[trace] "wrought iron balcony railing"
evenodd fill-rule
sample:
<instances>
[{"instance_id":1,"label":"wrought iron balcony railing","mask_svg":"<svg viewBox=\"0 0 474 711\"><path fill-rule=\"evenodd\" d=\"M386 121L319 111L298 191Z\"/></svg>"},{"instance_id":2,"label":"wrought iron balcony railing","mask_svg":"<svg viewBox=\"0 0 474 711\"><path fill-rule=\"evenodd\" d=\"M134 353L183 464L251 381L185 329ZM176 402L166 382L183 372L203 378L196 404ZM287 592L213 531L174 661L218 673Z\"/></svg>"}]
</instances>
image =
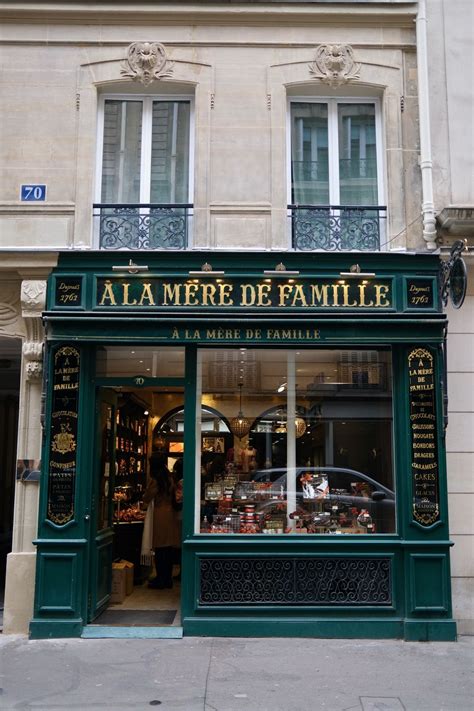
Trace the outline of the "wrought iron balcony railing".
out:
<instances>
[{"instance_id":1,"label":"wrought iron balcony railing","mask_svg":"<svg viewBox=\"0 0 474 711\"><path fill-rule=\"evenodd\" d=\"M188 243L193 204L93 204L94 225L98 238L100 249L115 250L119 249L138 250L176 250L187 249Z\"/></svg>"},{"instance_id":2,"label":"wrought iron balcony railing","mask_svg":"<svg viewBox=\"0 0 474 711\"><path fill-rule=\"evenodd\" d=\"M379 251L383 239L385 228L386 206L329 206L289 205L288 209L291 220L292 238L292 248L301 251L317 250L326 251Z\"/></svg>"}]
</instances>

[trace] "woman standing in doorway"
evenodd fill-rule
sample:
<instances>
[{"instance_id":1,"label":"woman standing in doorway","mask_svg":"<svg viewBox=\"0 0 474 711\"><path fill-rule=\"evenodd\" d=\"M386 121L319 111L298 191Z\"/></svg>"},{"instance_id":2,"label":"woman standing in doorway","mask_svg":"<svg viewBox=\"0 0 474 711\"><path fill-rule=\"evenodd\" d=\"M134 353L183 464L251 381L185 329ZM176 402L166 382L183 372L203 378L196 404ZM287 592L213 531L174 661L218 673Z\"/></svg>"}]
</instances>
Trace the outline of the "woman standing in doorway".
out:
<instances>
[{"instance_id":1,"label":"woman standing in doorway","mask_svg":"<svg viewBox=\"0 0 474 711\"><path fill-rule=\"evenodd\" d=\"M153 547L155 551L155 564L157 575L148 585L152 588L159 589L172 588L173 548L179 547L181 543L180 539L179 524L175 507L175 488L171 474L166 465L166 456L155 454L150 457L150 481L144 494L143 502L146 506L153 500L154 504L153 525Z\"/></svg>"}]
</instances>

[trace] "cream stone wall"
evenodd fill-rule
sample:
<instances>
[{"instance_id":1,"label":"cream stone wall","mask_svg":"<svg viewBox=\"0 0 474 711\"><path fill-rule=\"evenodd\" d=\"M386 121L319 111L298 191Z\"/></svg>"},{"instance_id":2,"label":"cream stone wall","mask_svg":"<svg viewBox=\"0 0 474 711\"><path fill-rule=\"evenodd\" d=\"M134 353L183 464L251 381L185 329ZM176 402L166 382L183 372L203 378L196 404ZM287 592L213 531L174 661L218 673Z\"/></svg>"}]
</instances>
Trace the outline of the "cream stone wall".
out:
<instances>
[{"instance_id":1,"label":"cream stone wall","mask_svg":"<svg viewBox=\"0 0 474 711\"><path fill-rule=\"evenodd\" d=\"M30 258L30 264L20 264L20 274L15 268L17 259L4 256L0 287L0 335L22 339L22 367L20 387L17 458L39 460L41 456L41 440L42 349L44 337L41 315L45 305L46 284L45 277L55 262L55 257ZM33 609L36 551L33 542L36 536L38 516L38 482L16 481L15 488L12 552L7 556L7 571L5 592L4 633L26 633ZM21 272L33 278L22 280Z\"/></svg>"},{"instance_id":2,"label":"cream stone wall","mask_svg":"<svg viewBox=\"0 0 474 711\"><path fill-rule=\"evenodd\" d=\"M469 0L429 0L428 5L429 56L432 69L430 73L431 114L435 191L439 209L448 205L474 206L474 174L473 165L474 145L474 45L473 38L474 16L474 4Z\"/></svg>"},{"instance_id":3,"label":"cream stone wall","mask_svg":"<svg viewBox=\"0 0 474 711\"><path fill-rule=\"evenodd\" d=\"M195 119L193 247L241 250L290 248L287 177L287 99L289 95L344 96L379 96L382 104L385 202L389 207L388 233L390 247L424 247L421 235L416 56L413 4L381 3L377 11L357 5L350 14L340 6L274 6L271 10L246 6L213 6L213 14L191 5L187 16L179 8L149 11L150 21L144 21L145 11L127 15L129 22L118 23L111 12L105 19L103 14L89 22L76 20L73 25L62 20L60 3L56 21L31 23L10 19L2 25L4 66L2 85L5 134L2 151L0 176L7 188L0 202L0 247L94 248L92 213L95 186L97 101L100 92L189 93L195 97ZM120 76L121 65L128 45L135 40L163 42L172 65L172 75L146 88ZM318 45L331 42L348 43L360 68L360 78L334 90L309 72ZM48 183L48 200L43 206L18 203L19 184L30 182ZM127 3L120 4L126 15Z\"/></svg>"},{"instance_id":4,"label":"cream stone wall","mask_svg":"<svg viewBox=\"0 0 474 711\"><path fill-rule=\"evenodd\" d=\"M469 288L465 303L460 310L448 309L449 326L448 335L448 366L449 422L447 433L448 496L451 538L454 543L451 554L453 601L454 615L458 622L458 633L463 634L474 634L474 453L473 448L474 412L474 259L467 257L470 263L469 276Z\"/></svg>"},{"instance_id":5,"label":"cream stone wall","mask_svg":"<svg viewBox=\"0 0 474 711\"><path fill-rule=\"evenodd\" d=\"M431 122L435 207L437 212L451 206L462 206L474 210L474 45L473 41L474 5L470 0L429 0L427 4L430 81ZM443 231L441 242L447 252L454 239L466 238L470 249L464 257L469 267L468 295L460 311L449 308L448 353L449 423L447 434L447 452L450 529L454 546L452 550L452 580L454 615L458 621L458 631L462 634L474 634L474 358L474 236L471 228L459 225L454 236Z\"/></svg>"}]
</instances>

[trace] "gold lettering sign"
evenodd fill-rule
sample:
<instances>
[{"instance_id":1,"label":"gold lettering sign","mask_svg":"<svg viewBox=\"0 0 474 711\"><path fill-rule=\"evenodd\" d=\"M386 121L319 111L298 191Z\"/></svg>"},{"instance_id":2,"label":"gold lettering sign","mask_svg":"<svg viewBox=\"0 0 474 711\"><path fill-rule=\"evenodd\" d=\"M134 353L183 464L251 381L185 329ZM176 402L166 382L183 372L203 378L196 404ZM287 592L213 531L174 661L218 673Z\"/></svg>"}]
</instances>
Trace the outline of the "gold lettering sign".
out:
<instances>
[{"instance_id":1,"label":"gold lettering sign","mask_svg":"<svg viewBox=\"0 0 474 711\"><path fill-rule=\"evenodd\" d=\"M47 519L54 524L59 526L64 525L73 519L74 513L78 411L78 403L80 364L80 353L76 348L69 346L61 346L56 348L54 355L52 408L49 425L49 436L50 440L49 451Z\"/></svg>"},{"instance_id":2,"label":"gold lettering sign","mask_svg":"<svg viewBox=\"0 0 474 711\"><path fill-rule=\"evenodd\" d=\"M432 353L424 348L417 348L410 352L408 358L409 391L410 399L411 451L412 486L413 498L413 519L423 526L428 526L438 521L440 516L439 505L438 470L437 445L434 360Z\"/></svg>"},{"instance_id":3,"label":"gold lettering sign","mask_svg":"<svg viewBox=\"0 0 474 711\"><path fill-rule=\"evenodd\" d=\"M175 326L172 329L169 337L171 341L213 341L238 342L247 341L251 342L260 341L266 342L270 341L309 342L319 341L321 337L320 328L240 328L230 327L226 328L222 327L200 328L182 328Z\"/></svg>"},{"instance_id":4,"label":"gold lettering sign","mask_svg":"<svg viewBox=\"0 0 474 711\"><path fill-rule=\"evenodd\" d=\"M150 277L145 280L132 276L126 279L116 277L98 278L96 305L113 309L174 308L184 307L192 309L201 308L252 308L264 310L272 308L276 310L353 309L393 309L392 284L390 279L372 280L354 278L349 280L326 280L322 278L294 280L249 279L245 281L212 279L177 279Z\"/></svg>"},{"instance_id":5,"label":"gold lettering sign","mask_svg":"<svg viewBox=\"0 0 474 711\"><path fill-rule=\"evenodd\" d=\"M78 276L78 277L65 276L56 278L54 291L55 305L59 307L76 308L81 306L82 296L82 277Z\"/></svg>"}]
</instances>

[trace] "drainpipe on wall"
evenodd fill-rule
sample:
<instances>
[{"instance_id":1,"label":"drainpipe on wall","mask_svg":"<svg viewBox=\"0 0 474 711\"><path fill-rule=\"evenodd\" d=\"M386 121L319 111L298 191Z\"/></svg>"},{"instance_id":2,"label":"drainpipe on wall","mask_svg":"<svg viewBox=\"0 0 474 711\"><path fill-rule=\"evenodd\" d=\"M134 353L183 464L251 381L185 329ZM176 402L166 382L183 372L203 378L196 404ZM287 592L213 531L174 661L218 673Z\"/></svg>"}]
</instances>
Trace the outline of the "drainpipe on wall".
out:
<instances>
[{"instance_id":1,"label":"drainpipe on wall","mask_svg":"<svg viewBox=\"0 0 474 711\"><path fill-rule=\"evenodd\" d=\"M422 202L423 236L427 250L432 251L437 249L436 239L437 235L436 228L436 221L433 197L432 164L431 149L430 120L428 70L426 0L418 0L418 10L416 24L418 79L419 122L420 128L420 163L422 179Z\"/></svg>"}]
</instances>

